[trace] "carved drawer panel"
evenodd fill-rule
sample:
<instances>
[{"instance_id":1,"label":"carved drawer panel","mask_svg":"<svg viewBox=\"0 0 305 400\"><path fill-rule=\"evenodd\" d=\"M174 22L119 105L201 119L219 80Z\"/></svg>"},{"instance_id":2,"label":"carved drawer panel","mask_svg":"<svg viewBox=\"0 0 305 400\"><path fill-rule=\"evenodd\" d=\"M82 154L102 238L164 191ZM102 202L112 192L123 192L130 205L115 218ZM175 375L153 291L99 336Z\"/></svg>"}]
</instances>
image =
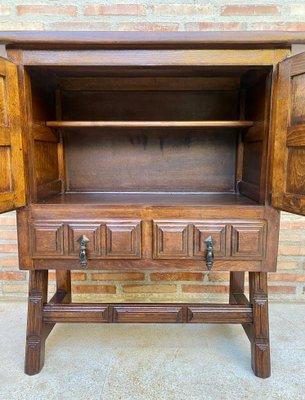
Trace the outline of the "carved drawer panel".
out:
<instances>
[{"instance_id":1,"label":"carved drawer panel","mask_svg":"<svg viewBox=\"0 0 305 400\"><path fill-rule=\"evenodd\" d=\"M106 245L105 258L141 258L141 226L139 221L123 222L117 222L111 221L110 223L106 223Z\"/></svg>"},{"instance_id":2,"label":"carved drawer panel","mask_svg":"<svg viewBox=\"0 0 305 400\"><path fill-rule=\"evenodd\" d=\"M45 221L36 221L32 223L30 228L31 244L31 254L35 257L46 257L63 256L71 258L79 258L80 248L79 238L84 234L87 239L85 246L86 256L90 259L127 259L137 259L141 258L141 220L109 219L100 221L92 220L79 220L63 222Z\"/></svg>"},{"instance_id":3,"label":"carved drawer panel","mask_svg":"<svg viewBox=\"0 0 305 400\"><path fill-rule=\"evenodd\" d=\"M204 220L199 220L195 221L189 220L176 220L170 221L155 220L153 224L154 258L159 259L200 259L205 260L207 253L207 245L205 241L210 235L213 240L213 248L214 260L221 259L228 259L253 257L257 259L263 259L265 256L267 225L265 221L240 221L224 220L220 221Z\"/></svg>"},{"instance_id":4,"label":"carved drawer panel","mask_svg":"<svg viewBox=\"0 0 305 400\"><path fill-rule=\"evenodd\" d=\"M37 256L59 256L64 254L64 233L63 224L59 223L54 223L45 222L41 223L35 223L31 225L31 239L32 255Z\"/></svg>"},{"instance_id":5,"label":"carved drawer panel","mask_svg":"<svg viewBox=\"0 0 305 400\"><path fill-rule=\"evenodd\" d=\"M246 257L250 256L255 257L262 258L265 256L266 238L266 224L262 221L263 222L252 223L254 222L248 223L232 224L232 234L231 253L233 257Z\"/></svg>"},{"instance_id":6,"label":"carved drawer panel","mask_svg":"<svg viewBox=\"0 0 305 400\"><path fill-rule=\"evenodd\" d=\"M167 222L154 222L154 257L161 259L179 259L189 257L189 246L190 236L189 232L190 230L188 222L169 221Z\"/></svg>"},{"instance_id":7,"label":"carved drawer panel","mask_svg":"<svg viewBox=\"0 0 305 400\"><path fill-rule=\"evenodd\" d=\"M225 257L226 253L226 236L227 228L226 224L208 223L194 223L194 248L193 253L195 257L201 257L199 258L205 257L206 253L206 248L205 239L210 236L212 237L214 242L213 249L215 257Z\"/></svg>"},{"instance_id":8,"label":"carved drawer panel","mask_svg":"<svg viewBox=\"0 0 305 400\"><path fill-rule=\"evenodd\" d=\"M68 229L68 255L79 255L79 244L77 241L81 235L85 235L89 240L86 246L89 254L92 255L100 255L100 234L101 236L100 224L92 224L88 225L79 223L81 224L69 224Z\"/></svg>"}]
</instances>

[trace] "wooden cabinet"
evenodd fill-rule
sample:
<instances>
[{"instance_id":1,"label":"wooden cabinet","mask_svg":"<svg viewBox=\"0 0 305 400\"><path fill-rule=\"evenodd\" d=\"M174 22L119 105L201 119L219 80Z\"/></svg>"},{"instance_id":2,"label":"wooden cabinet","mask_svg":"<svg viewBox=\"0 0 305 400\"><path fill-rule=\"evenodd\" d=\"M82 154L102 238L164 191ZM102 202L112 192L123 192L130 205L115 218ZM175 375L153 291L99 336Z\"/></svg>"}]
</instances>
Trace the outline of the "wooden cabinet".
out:
<instances>
[{"instance_id":1,"label":"wooden cabinet","mask_svg":"<svg viewBox=\"0 0 305 400\"><path fill-rule=\"evenodd\" d=\"M289 56L292 42L305 43L305 33L112 33L1 32L0 43L7 44L8 60L0 59L0 212L17 208L20 268L30 271L28 321L26 349L26 374L37 374L43 366L44 342L56 322L130 322L241 323L251 343L252 366L256 375L264 378L270 376L270 357L268 323L267 271L275 271L279 228L279 209L305 215L305 94L305 54ZM76 304L71 301L71 270L84 269L92 270L175 270L230 271L229 304ZM56 270L57 292L51 300L47 302L47 278L49 269ZM244 294L244 272L249 273L249 300Z\"/></svg>"}]
</instances>

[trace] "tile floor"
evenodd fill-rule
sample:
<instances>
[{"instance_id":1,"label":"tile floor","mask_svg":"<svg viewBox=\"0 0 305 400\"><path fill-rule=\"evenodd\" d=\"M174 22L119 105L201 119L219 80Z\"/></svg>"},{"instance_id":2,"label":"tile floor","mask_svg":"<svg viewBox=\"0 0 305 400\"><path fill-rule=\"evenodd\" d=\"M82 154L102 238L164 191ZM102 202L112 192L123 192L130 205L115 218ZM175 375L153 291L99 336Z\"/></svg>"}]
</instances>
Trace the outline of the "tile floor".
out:
<instances>
[{"instance_id":1,"label":"tile floor","mask_svg":"<svg viewBox=\"0 0 305 400\"><path fill-rule=\"evenodd\" d=\"M79 400L206 400L240 399L271 400L305 400L305 304L270 304L270 315L272 362L272 377L266 380L259 379L253 375L250 365L249 342L241 327L233 325L150 325L102 325L61 324L55 327L47 341L45 366L40 374L30 377L23 373L23 366L26 314L26 302L0 302L0 400L42 399Z\"/></svg>"}]
</instances>

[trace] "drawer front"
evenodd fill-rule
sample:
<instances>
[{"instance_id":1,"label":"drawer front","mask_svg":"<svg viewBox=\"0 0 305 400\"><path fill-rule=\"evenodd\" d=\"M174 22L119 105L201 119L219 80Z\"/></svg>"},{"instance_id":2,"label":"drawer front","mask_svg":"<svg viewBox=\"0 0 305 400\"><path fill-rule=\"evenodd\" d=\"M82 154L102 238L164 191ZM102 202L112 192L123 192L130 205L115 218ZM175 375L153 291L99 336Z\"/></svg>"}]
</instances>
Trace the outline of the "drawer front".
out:
<instances>
[{"instance_id":1,"label":"drawer front","mask_svg":"<svg viewBox=\"0 0 305 400\"><path fill-rule=\"evenodd\" d=\"M79 244L77 241L81 235L85 235L89 240L86 246L87 248L88 254L93 255L101 255L101 224L84 224L80 223L78 224L68 224L68 254L75 256L79 254Z\"/></svg>"},{"instance_id":2,"label":"drawer front","mask_svg":"<svg viewBox=\"0 0 305 400\"><path fill-rule=\"evenodd\" d=\"M77 240L84 234L89 240L86 244L86 250L88 259L95 259L99 258L106 259L141 259L141 221L137 220L127 220L113 219L101 221L77 221L61 223L46 221L36 221L31 224L31 253L33 257L39 257L64 256L70 258L78 258L80 249L80 245Z\"/></svg>"},{"instance_id":3,"label":"drawer front","mask_svg":"<svg viewBox=\"0 0 305 400\"><path fill-rule=\"evenodd\" d=\"M105 257L108 258L141 258L141 237L140 222L112 222L110 223L106 223L106 243L105 250L106 248Z\"/></svg>"},{"instance_id":4,"label":"drawer front","mask_svg":"<svg viewBox=\"0 0 305 400\"><path fill-rule=\"evenodd\" d=\"M194 257L205 257L206 252L206 248L205 239L210 236L212 237L214 242L213 244L214 256L219 258L226 256L226 248L227 224L200 223L196 223L193 225L194 233L194 248L193 253Z\"/></svg>"},{"instance_id":5,"label":"drawer front","mask_svg":"<svg viewBox=\"0 0 305 400\"><path fill-rule=\"evenodd\" d=\"M64 226L62 223L36 222L31 225L31 230L30 234L31 240L31 251L33 256L60 256L64 254Z\"/></svg>"},{"instance_id":6,"label":"drawer front","mask_svg":"<svg viewBox=\"0 0 305 400\"><path fill-rule=\"evenodd\" d=\"M265 221L186 221L159 221L155 220L153 224L154 254L154 259L201 259L205 260L206 254L206 246L205 241L210 235L213 239L213 251L215 259L246 259L249 257L259 260L265 258L266 246L266 238L267 226Z\"/></svg>"},{"instance_id":7,"label":"drawer front","mask_svg":"<svg viewBox=\"0 0 305 400\"><path fill-rule=\"evenodd\" d=\"M190 255L190 226L187 222L171 221L166 222L154 222L154 257L160 259L179 259L188 258Z\"/></svg>"},{"instance_id":8,"label":"drawer front","mask_svg":"<svg viewBox=\"0 0 305 400\"><path fill-rule=\"evenodd\" d=\"M248 256L262 258L265 256L266 238L266 224L263 222L251 223L232 224L232 236L231 251L232 257L237 258L243 258Z\"/></svg>"}]
</instances>

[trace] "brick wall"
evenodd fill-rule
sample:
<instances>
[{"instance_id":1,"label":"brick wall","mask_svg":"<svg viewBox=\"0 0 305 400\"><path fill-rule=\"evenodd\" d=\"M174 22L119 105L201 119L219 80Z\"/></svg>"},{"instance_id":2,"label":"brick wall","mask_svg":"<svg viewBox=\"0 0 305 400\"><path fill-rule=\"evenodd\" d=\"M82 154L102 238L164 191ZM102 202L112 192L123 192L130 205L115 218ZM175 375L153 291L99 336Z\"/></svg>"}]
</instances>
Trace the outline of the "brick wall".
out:
<instances>
[{"instance_id":1,"label":"brick wall","mask_svg":"<svg viewBox=\"0 0 305 400\"><path fill-rule=\"evenodd\" d=\"M0 3L0 30L7 30L147 30L255 30L305 30L305 5L303 0L253 0L236 0L232 1L218 0L203 1L197 0L173 0L165 1L157 0L147 1L143 0L97 1L69 0L62 2L54 0L28 0L24 1L14 0L7 0Z\"/></svg>"},{"instance_id":2,"label":"brick wall","mask_svg":"<svg viewBox=\"0 0 305 400\"><path fill-rule=\"evenodd\" d=\"M305 30L305 0L268 0L243 0L229 1L221 0L199 1L176 0L162 1L122 0L118 3L114 1L85 1L67 0L63 3L55 0L28 0L23 2L16 0L7 0L0 5L0 30L160 30L164 31L225 30ZM227 294L228 282L228 274L224 273L155 272L102 272L77 272L73 274L73 288L76 296L109 301L140 301L151 300L166 301L173 300L177 301L207 299L217 300ZM278 272L270 275L270 294L272 299L279 300L305 301L305 218L282 212L278 268ZM26 297L28 273L18 270L15 212L0 215L0 298L17 298ZM54 274L50 273L50 289L54 289Z\"/></svg>"}]
</instances>

